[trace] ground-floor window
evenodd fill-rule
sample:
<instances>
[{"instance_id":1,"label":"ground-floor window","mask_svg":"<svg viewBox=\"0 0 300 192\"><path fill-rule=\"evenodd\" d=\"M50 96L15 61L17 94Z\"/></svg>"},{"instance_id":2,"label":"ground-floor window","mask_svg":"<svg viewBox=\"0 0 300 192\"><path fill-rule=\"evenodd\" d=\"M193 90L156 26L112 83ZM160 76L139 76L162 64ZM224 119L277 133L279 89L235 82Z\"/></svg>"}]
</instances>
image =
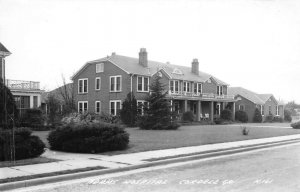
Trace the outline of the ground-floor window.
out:
<instances>
[{"instance_id":1,"label":"ground-floor window","mask_svg":"<svg viewBox=\"0 0 300 192\"><path fill-rule=\"evenodd\" d=\"M121 100L111 100L110 103L110 113L111 115L115 115L119 114L121 107Z\"/></svg>"},{"instance_id":2,"label":"ground-floor window","mask_svg":"<svg viewBox=\"0 0 300 192\"><path fill-rule=\"evenodd\" d=\"M33 108L37 108L38 106L38 97L37 96L33 96Z\"/></svg>"},{"instance_id":3,"label":"ground-floor window","mask_svg":"<svg viewBox=\"0 0 300 192\"><path fill-rule=\"evenodd\" d=\"M96 114L100 114L101 110L101 102L99 101L95 101L95 112Z\"/></svg>"},{"instance_id":4,"label":"ground-floor window","mask_svg":"<svg viewBox=\"0 0 300 192\"><path fill-rule=\"evenodd\" d=\"M144 113L144 109L149 106L149 103L147 101L141 100L137 100L137 104L138 114L143 115Z\"/></svg>"},{"instance_id":5,"label":"ground-floor window","mask_svg":"<svg viewBox=\"0 0 300 192\"><path fill-rule=\"evenodd\" d=\"M78 104L78 112L81 113L86 113L88 110L88 101L79 101Z\"/></svg>"},{"instance_id":6,"label":"ground-floor window","mask_svg":"<svg viewBox=\"0 0 300 192\"><path fill-rule=\"evenodd\" d=\"M279 116L279 108L280 107L276 106L276 116Z\"/></svg>"},{"instance_id":7,"label":"ground-floor window","mask_svg":"<svg viewBox=\"0 0 300 192\"><path fill-rule=\"evenodd\" d=\"M241 111L245 111L245 106L243 105L239 105L239 110Z\"/></svg>"}]
</instances>

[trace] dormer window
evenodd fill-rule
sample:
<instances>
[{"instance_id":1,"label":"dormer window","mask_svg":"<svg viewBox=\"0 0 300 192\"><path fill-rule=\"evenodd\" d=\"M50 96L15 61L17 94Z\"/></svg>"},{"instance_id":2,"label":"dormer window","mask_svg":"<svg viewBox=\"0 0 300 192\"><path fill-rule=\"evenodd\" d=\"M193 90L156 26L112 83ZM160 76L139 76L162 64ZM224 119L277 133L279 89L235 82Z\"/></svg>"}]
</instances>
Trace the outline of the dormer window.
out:
<instances>
[{"instance_id":1,"label":"dormer window","mask_svg":"<svg viewBox=\"0 0 300 192\"><path fill-rule=\"evenodd\" d=\"M99 63L97 64L96 65L96 73L104 72L104 63Z\"/></svg>"},{"instance_id":2,"label":"dormer window","mask_svg":"<svg viewBox=\"0 0 300 192\"><path fill-rule=\"evenodd\" d=\"M181 75L183 74L181 70L177 68L175 68L172 73L176 74Z\"/></svg>"}]
</instances>

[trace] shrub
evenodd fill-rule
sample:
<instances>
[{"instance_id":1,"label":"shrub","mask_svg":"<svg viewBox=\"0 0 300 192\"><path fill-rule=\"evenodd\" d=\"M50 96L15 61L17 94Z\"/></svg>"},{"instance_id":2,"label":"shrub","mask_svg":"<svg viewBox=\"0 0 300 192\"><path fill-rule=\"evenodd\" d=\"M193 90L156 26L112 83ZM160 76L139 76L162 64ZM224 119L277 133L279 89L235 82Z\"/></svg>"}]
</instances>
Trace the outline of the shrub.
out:
<instances>
[{"instance_id":1,"label":"shrub","mask_svg":"<svg viewBox=\"0 0 300 192\"><path fill-rule=\"evenodd\" d=\"M22 159L38 157L39 156L44 152L45 144L36 136L32 136L31 133L30 129L26 128L19 128L15 130L15 159L18 160ZM0 161L4 161L11 160L10 143L12 136L11 134L11 130L1 130L0 133L0 151L1 149L0 157Z\"/></svg>"},{"instance_id":2,"label":"shrub","mask_svg":"<svg viewBox=\"0 0 300 192\"><path fill-rule=\"evenodd\" d=\"M274 117L272 122L278 122L282 123L284 121L282 117L278 116L276 116Z\"/></svg>"},{"instance_id":3,"label":"shrub","mask_svg":"<svg viewBox=\"0 0 300 192\"><path fill-rule=\"evenodd\" d=\"M264 121L265 122L273 122L274 116L272 114L268 114L270 115L267 115Z\"/></svg>"},{"instance_id":4,"label":"shrub","mask_svg":"<svg viewBox=\"0 0 300 192\"><path fill-rule=\"evenodd\" d=\"M291 125L292 128L296 129L300 129L300 121L293 123Z\"/></svg>"},{"instance_id":5,"label":"shrub","mask_svg":"<svg viewBox=\"0 0 300 192\"><path fill-rule=\"evenodd\" d=\"M182 118L182 120L186 122L190 122L194 121L194 117L195 119L193 112L191 111L186 111L188 112L184 112Z\"/></svg>"},{"instance_id":6,"label":"shrub","mask_svg":"<svg viewBox=\"0 0 300 192\"><path fill-rule=\"evenodd\" d=\"M245 123L248 122L248 116L246 112L244 111L238 110L240 111L236 111L235 115L235 119L238 121Z\"/></svg>"},{"instance_id":7,"label":"shrub","mask_svg":"<svg viewBox=\"0 0 300 192\"><path fill-rule=\"evenodd\" d=\"M291 117L292 112L289 110L285 109L284 112L284 120L288 122L291 122L292 120L292 115Z\"/></svg>"},{"instance_id":8,"label":"shrub","mask_svg":"<svg viewBox=\"0 0 300 192\"><path fill-rule=\"evenodd\" d=\"M137 100L135 98L134 94L131 92L130 91L127 95L127 97L123 103L122 104L122 108L120 112L120 117L123 123L130 127L132 127L136 125L137 118L138 112ZM139 106L142 107L144 106Z\"/></svg>"},{"instance_id":9,"label":"shrub","mask_svg":"<svg viewBox=\"0 0 300 192\"><path fill-rule=\"evenodd\" d=\"M25 113L22 117L20 121L20 125L23 127L27 127L34 128L38 129L44 126L43 123L43 115L41 110L39 109L27 109Z\"/></svg>"},{"instance_id":10,"label":"shrub","mask_svg":"<svg viewBox=\"0 0 300 192\"><path fill-rule=\"evenodd\" d=\"M254 113L253 122L260 123L262 122L262 116L260 110L257 108L256 108Z\"/></svg>"},{"instance_id":11,"label":"shrub","mask_svg":"<svg viewBox=\"0 0 300 192\"><path fill-rule=\"evenodd\" d=\"M232 118L232 114L231 110L227 109L225 109L221 111L221 116L220 114L221 119L226 120L231 120Z\"/></svg>"},{"instance_id":12,"label":"shrub","mask_svg":"<svg viewBox=\"0 0 300 192\"><path fill-rule=\"evenodd\" d=\"M109 124L105 123L84 123L80 124L68 124L54 130L49 133L48 139L51 149L71 152L90 153L96 153L115 150L122 150L126 148L129 142L129 134L122 128L116 125Z\"/></svg>"},{"instance_id":13,"label":"shrub","mask_svg":"<svg viewBox=\"0 0 300 192\"><path fill-rule=\"evenodd\" d=\"M223 119L219 118L218 118L214 120L215 124L219 125L222 124L223 124Z\"/></svg>"}]
</instances>

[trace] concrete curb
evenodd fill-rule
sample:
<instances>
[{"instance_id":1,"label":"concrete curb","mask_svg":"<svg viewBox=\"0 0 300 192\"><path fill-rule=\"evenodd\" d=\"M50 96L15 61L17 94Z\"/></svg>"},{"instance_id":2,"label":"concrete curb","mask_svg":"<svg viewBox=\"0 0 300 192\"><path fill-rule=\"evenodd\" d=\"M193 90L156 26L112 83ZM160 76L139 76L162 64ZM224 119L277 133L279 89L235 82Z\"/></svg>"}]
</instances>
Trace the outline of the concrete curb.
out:
<instances>
[{"instance_id":1,"label":"concrete curb","mask_svg":"<svg viewBox=\"0 0 300 192\"><path fill-rule=\"evenodd\" d=\"M121 168L105 169L82 172L67 174L55 176L46 177L35 179L20 181L8 183L0 184L0 191L18 189L16 188L21 188L51 183L60 182L68 180L79 179L85 177L89 177L102 175L112 173L128 171L136 169L145 168L153 166L156 166L173 163L189 161L193 160L219 156L232 154L236 153L249 151L263 148L267 148L286 144L290 144L300 142L300 139L292 139L294 140L289 140L273 142L270 142L262 144L257 144L245 146L241 146L236 148L225 149L203 152L196 154L187 154L183 156L179 157L170 157L167 159L150 162L137 165L133 165Z\"/></svg>"}]
</instances>

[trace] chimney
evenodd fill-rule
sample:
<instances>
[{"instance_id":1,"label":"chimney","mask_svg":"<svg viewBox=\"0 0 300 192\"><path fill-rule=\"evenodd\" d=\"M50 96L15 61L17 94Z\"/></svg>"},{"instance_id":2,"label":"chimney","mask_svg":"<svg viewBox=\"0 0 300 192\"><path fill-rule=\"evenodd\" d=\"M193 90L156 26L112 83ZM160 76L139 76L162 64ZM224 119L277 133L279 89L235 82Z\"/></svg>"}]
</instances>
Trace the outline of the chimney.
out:
<instances>
[{"instance_id":1,"label":"chimney","mask_svg":"<svg viewBox=\"0 0 300 192\"><path fill-rule=\"evenodd\" d=\"M141 48L139 54L139 64L145 67L148 67L148 63L147 54L146 48Z\"/></svg>"},{"instance_id":2,"label":"chimney","mask_svg":"<svg viewBox=\"0 0 300 192\"><path fill-rule=\"evenodd\" d=\"M193 59L192 66L192 73L193 73L197 75L199 75L199 64L198 59Z\"/></svg>"},{"instance_id":3,"label":"chimney","mask_svg":"<svg viewBox=\"0 0 300 192\"><path fill-rule=\"evenodd\" d=\"M111 56L115 56L117 54L114 52L112 52Z\"/></svg>"}]
</instances>

